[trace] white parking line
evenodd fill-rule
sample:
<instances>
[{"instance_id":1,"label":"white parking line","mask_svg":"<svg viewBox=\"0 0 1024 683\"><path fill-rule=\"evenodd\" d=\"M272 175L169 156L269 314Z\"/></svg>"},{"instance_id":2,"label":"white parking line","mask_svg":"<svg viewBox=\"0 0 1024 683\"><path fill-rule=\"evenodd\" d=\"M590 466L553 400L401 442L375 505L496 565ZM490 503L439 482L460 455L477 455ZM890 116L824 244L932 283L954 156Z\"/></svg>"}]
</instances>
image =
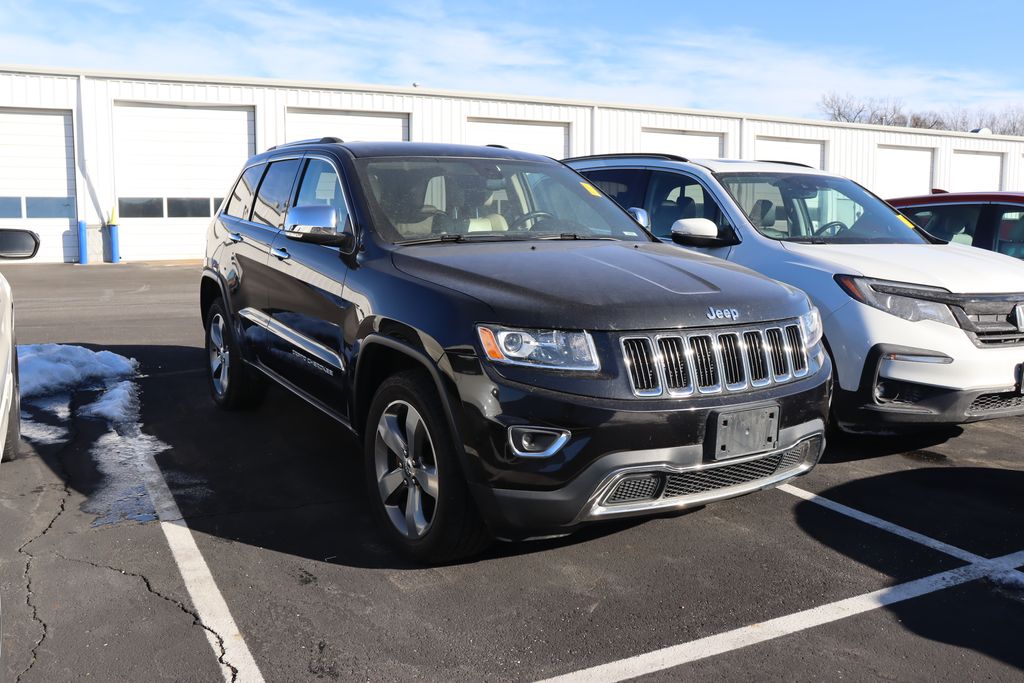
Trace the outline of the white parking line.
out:
<instances>
[{"instance_id":1,"label":"white parking line","mask_svg":"<svg viewBox=\"0 0 1024 683\"><path fill-rule=\"evenodd\" d=\"M862 522L967 562L973 563L985 560L985 558L903 527L820 496L816 494L789 484L784 484L776 488L781 491L829 509Z\"/></svg>"},{"instance_id":2,"label":"white parking line","mask_svg":"<svg viewBox=\"0 0 1024 683\"><path fill-rule=\"evenodd\" d=\"M565 682L606 683L621 681L652 673L777 638L982 578L1007 572L1024 562L1024 550L996 559L984 560L951 570L862 595L842 600L774 619L617 661L548 679L542 683L561 683Z\"/></svg>"},{"instance_id":3,"label":"white parking line","mask_svg":"<svg viewBox=\"0 0 1024 683\"><path fill-rule=\"evenodd\" d=\"M196 543L152 454L148 453L137 461L140 471L159 518L160 524L194 607L202 623L210 629L204 632L219 661L228 662L237 670L237 678L228 666L221 664L222 674L229 683L233 680L260 683L264 680ZM222 638L222 645L211 631L215 631Z\"/></svg>"},{"instance_id":4,"label":"white parking line","mask_svg":"<svg viewBox=\"0 0 1024 683\"><path fill-rule=\"evenodd\" d=\"M541 683L583 682L588 683L621 681L652 673L770 640L982 578L987 577L1019 582L1024 579L1024 574L1014 569L1024 563L1024 550L995 559L986 558L788 484L777 487L781 491L964 561L968 565L954 569L745 627L547 679Z\"/></svg>"}]
</instances>

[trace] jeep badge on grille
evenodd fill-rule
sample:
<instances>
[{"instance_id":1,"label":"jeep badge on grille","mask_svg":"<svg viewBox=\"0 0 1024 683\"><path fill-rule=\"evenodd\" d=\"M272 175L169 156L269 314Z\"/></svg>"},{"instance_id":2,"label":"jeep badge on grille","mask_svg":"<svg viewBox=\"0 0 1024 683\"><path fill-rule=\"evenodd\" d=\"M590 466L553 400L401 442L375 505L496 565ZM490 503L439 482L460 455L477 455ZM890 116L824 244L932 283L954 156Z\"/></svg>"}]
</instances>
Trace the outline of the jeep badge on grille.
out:
<instances>
[{"instance_id":1,"label":"jeep badge on grille","mask_svg":"<svg viewBox=\"0 0 1024 683\"><path fill-rule=\"evenodd\" d=\"M709 307L706 314L708 318L712 320L717 319L729 319L738 322L739 314L738 310L734 308L720 309Z\"/></svg>"}]
</instances>

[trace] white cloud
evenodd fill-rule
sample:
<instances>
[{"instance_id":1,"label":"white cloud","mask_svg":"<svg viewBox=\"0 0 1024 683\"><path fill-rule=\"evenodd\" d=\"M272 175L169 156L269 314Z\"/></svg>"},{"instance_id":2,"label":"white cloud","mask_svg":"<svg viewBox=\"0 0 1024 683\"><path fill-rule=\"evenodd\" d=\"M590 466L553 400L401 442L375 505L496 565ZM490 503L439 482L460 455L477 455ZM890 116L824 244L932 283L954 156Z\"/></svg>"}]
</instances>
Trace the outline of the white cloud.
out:
<instances>
[{"instance_id":1,"label":"white cloud","mask_svg":"<svg viewBox=\"0 0 1024 683\"><path fill-rule=\"evenodd\" d=\"M413 9L392 5L369 12L364 4L326 12L289 0L271 0L255 7L236 0L201 3L185 14L165 11L157 15L126 15L121 0L83 0L107 11L44 14L20 4L0 4L0 62L40 64L62 67L268 77L409 86L414 81L427 88L466 90L816 117L816 105L823 93L834 90L869 97L900 97L910 108L997 107L1024 99L1023 89L996 74L965 70L940 70L896 61L884 54L865 50L824 53L772 41L746 29L708 30L670 26L655 34L640 36L585 26L540 26L518 23L507 16L455 13L438 1L417 3Z\"/></svg>"}]
</instances>

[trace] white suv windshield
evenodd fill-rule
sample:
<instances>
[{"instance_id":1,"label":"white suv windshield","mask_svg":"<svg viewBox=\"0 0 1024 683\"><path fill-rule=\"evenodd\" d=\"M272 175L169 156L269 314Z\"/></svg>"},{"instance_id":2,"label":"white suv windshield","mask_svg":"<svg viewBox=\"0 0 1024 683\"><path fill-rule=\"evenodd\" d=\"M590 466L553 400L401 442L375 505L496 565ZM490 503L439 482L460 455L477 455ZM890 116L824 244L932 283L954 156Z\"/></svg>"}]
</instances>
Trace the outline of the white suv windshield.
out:
<instances>
[{"instance_id":1,"label":"white suv windshield","mask_svg":"<svg viewBox=\"0 0 1024 683\"><path fill-rule=\"evenodd\" d=\"M719 179L746 214L754 228L764 236L783 241L828 244L922 244L928 242L910 222L901 217L896 211L849 179L819 175L782 173L735 173L718 175Z\"/></svg>"},{"instance_id":2,"label":"white suv windshield","mask_svg":"<svg viewBox=\"0 0 1024 683\"><path fill-rule=\"evenodd\" d=\"M444 157L379 157L362 161L361 175L364 180L377 227L383 238L396 244L453 237L459 240L583 239L650 240L628 215L586 180L559 164L480 158Z\"/></svg>"}]
</instances>

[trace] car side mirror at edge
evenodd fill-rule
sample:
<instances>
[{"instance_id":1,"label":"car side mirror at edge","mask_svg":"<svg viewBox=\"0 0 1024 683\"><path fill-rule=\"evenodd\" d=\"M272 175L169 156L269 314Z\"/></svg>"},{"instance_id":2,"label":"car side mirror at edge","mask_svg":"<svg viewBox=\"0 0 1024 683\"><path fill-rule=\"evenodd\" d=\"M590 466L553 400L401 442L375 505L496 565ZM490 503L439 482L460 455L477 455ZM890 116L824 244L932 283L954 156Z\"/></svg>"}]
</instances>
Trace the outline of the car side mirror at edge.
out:
<instances>
[{"instance_id":1,"label":"car side mirror at edge","mask_svg":"<svg viewBox=\"0 0 1024 683\"><path fill-rule=\"evenodd\" d=\"M39 250L40 240L37 234L31 231L22 229L0 229L0 259L21 260L33 258Z\"/></svg>"},{"instance_id":2,"label":"car side mirror at edge","mask_svg":"<svg viewBox=\"0 0 1024 683\"><path fill-rule=\"evenodd\" d=\"M306 205L293 207L286 213L284 228L285 235L290 239L328 246L337 246L346 251L354 245L354 236L347 232L337 233L337 213L334 207L323 205Z\"/></svg>"},{"instance_id":3,"label":"car side mirror at edge","mask_svg":"<svg viewBox=\"0 0 1024 683\"><path fill-rule=\"evenodd\" d=\"M632 207L626 210L640 226L649 229L650 227L650 220L648 212L642 208Z\"/></svg>"},{"instance_id":4,"label":"car side mirror at edge","mask_svg":"<svg viewBox=\"0 0 1024 683\"><path fill-rule=\"evenodd\" d=\"M719 230L717 225L712 221L706 218L686 218L675 221L671 228L671 238L675 243L686 246L696 246L717 247L731 245L735 243L734 239L719 237Z\"/></svg>"}]
</instances>

